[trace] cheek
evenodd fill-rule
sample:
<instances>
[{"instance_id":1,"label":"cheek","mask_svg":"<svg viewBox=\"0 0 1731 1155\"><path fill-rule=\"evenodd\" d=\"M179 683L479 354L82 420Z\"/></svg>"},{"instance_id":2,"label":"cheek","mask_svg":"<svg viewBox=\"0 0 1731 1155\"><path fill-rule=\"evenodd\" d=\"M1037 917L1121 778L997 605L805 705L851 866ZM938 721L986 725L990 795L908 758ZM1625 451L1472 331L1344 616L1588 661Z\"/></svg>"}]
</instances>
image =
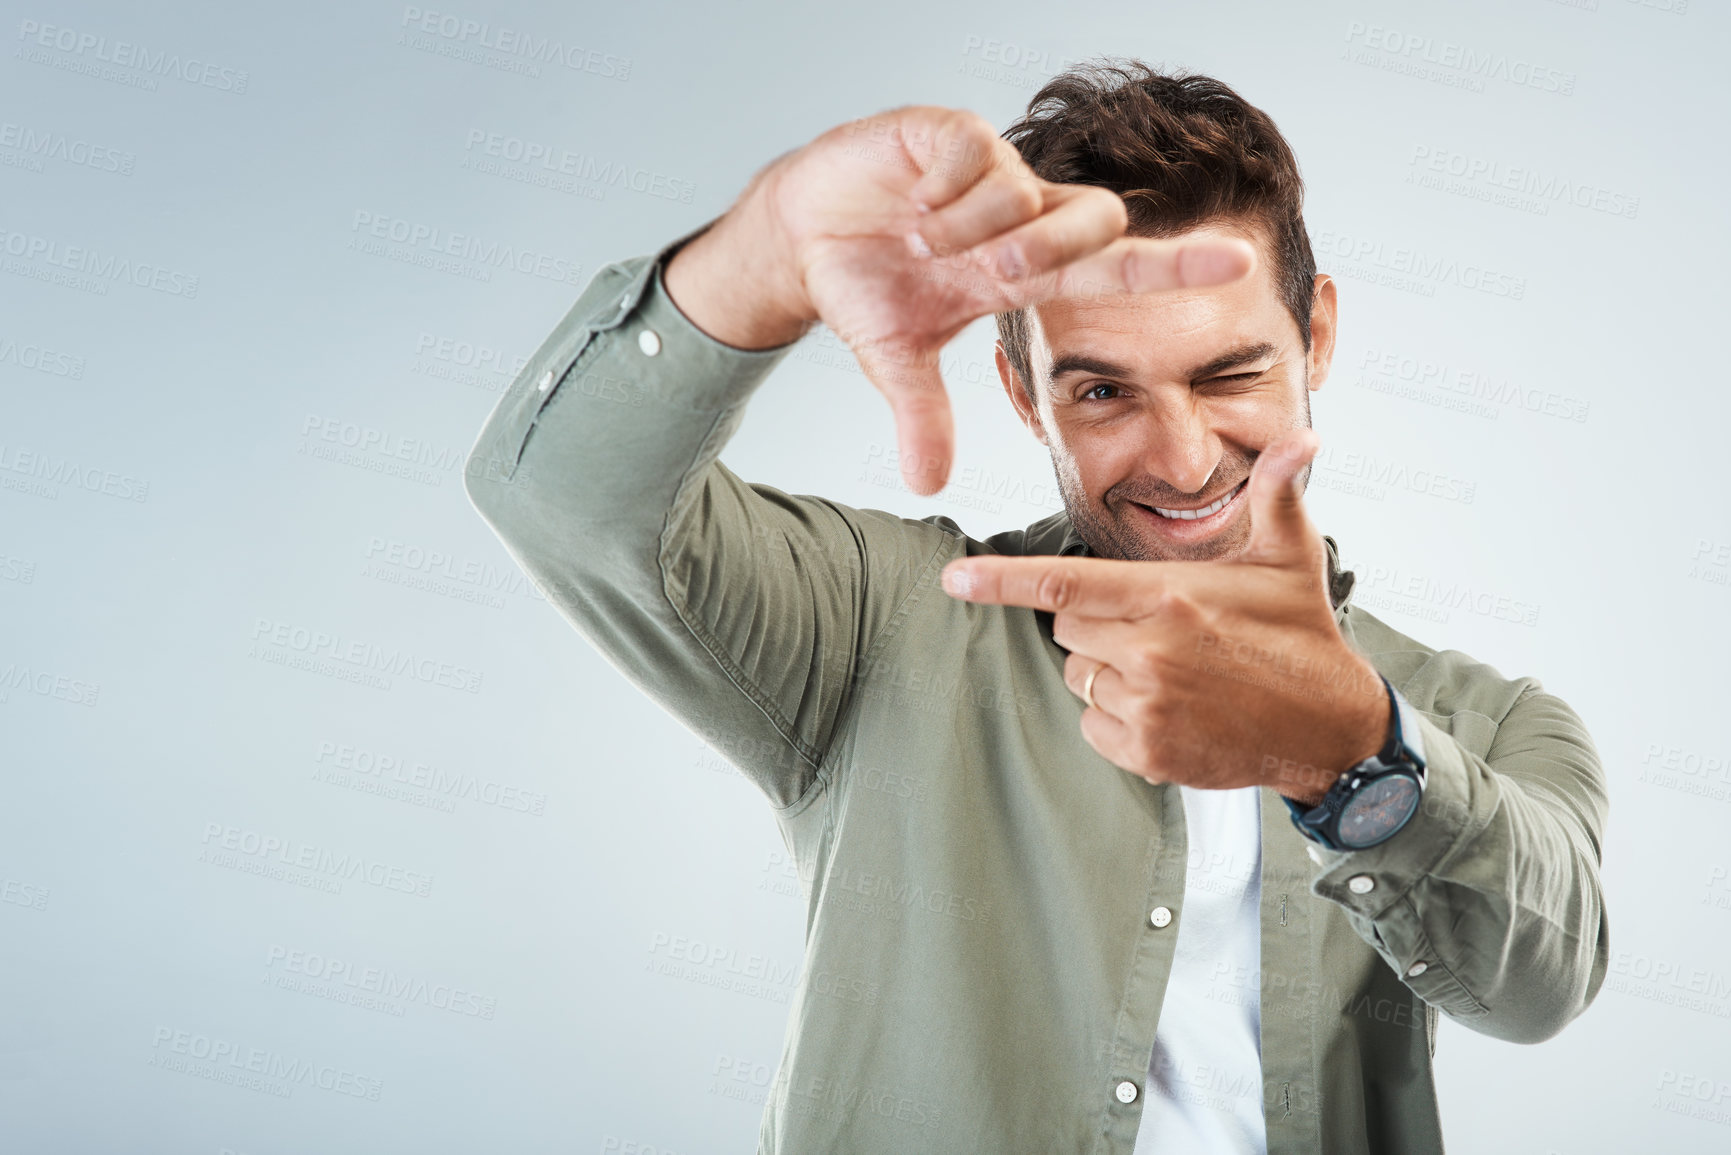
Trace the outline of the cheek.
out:
<instances>
[{"instance_id":1,"label":"cheek","mask_svg":"<svg viewBox=\"0 0 1731 1155\"><path fill-rule=\"evenodd\" d=\"M1296 392L1283 391L1278 394L1260 393L1212 399L1207 410L1208 423L1222 441L1259 451L1288 431L1306 424L1302 390L1301 386Z\"/></svg>"},{"instance_id":2,"label":"cheek","mask_svg":"<svg viewBox=\"0 0 1731 1155\"><path fill-rule=\"evenodd\" d=\"M1050 442L1055 467L1069 484L1082 487L1090 494L1097 495L1141 471L1146 449L1146 431L1127 425L1119 425L1111 428L1069 429Z\"/></svg>"}]
</instances>

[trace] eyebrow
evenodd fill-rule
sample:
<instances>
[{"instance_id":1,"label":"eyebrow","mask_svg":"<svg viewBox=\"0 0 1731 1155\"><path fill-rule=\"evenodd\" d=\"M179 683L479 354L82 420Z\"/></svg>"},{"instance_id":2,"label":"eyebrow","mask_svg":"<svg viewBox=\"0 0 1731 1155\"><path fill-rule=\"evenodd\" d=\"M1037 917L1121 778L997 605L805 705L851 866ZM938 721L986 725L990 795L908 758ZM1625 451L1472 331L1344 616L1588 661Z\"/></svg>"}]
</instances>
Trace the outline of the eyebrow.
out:
<instances>
[{"instance_id":1,"label":"eyebrow","mask_svg":"<svg viewBox=\"0 0 1731 1155\"><path fill-rule=\"evenodd\" d=\"M1239 345L1190 370L1189 379L1193 382L1203 380L1236 368L1277 355L1280 349L1270 341L1250 341ZM1054 385L1059 378L1070 373L1088 373L1110 378L1127 379L1133 375L1129 368L1111 361L1081 353L1066 353L1055 358L1048 375L1048 385Z\"/></svg>"}]
</instances>

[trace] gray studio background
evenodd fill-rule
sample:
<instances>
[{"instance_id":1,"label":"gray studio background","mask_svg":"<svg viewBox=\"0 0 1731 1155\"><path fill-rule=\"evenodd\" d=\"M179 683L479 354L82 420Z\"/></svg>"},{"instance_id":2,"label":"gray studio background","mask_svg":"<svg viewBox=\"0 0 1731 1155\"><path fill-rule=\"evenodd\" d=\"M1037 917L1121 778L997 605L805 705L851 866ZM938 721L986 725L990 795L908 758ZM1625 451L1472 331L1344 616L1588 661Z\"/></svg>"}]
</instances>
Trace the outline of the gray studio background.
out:
<instances>
[{"instance_id":1,"label":"gray studio background","mask_svg":"<svg viewBox=\"0 0 1731 1155\"><path fill-rule=\"evenodd\" d=\"M1476 0L1472 3L1105 3L1067 11L1023 3L772 5L529 3L84 4L5 3L0 127L0 1151L61 1153L727 1152L752 1150L802 955L802 899L766 801L701 741L641 697L528 587L462 492L462 460L498 394L602 263L647 251L721 211L758 166L835 124L907 101L967 106L1006 126L1042 80L1074 58L1116 52L1215 73L1271 112L1298 151L1320 265L1341 280L1342 335L1332 376L1313 404L1324 445L1308 507L1360 574L1357 602L1415 637L1542 680L1589 720L1613 796L1605 869L1614 956L1608 984L1585 1017L1537 1048L1498 1043L1444 1021L1435 1063L1451 1150L1556 1153L1731 1150L1731 743L1724 728L1731 565L1724 459L1725 202L1726 10L1700 0ZM723 459L747 479L916 516L944 512L979 537L1061 509L1048 461L997 388L984 321L946 353L961 442L955 485L928 500L900 488L889 411L833 340L818 332L764 385ZM506 26L562 47L540 63L499 46Z\"/></svg>"}]
</instances>

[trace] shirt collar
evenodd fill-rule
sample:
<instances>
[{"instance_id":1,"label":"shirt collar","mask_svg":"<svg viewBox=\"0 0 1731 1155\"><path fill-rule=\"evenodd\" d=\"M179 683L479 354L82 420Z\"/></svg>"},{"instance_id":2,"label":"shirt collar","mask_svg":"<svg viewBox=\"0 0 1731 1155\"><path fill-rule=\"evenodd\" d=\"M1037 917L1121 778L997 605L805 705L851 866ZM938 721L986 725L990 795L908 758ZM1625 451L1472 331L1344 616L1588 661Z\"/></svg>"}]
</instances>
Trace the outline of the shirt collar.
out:
<instances>
[{"instance_id":1,"label":"shirt collar","mask_svg":"<svg viewBox=\"0 0 1731 1155\"><path fill-rule=\"evenodd\" d=\"M1025 548L1028 554L1050 554L1084 556L1095 556L1069 520L1067 512L1059 512L1026 528ZM1337 544L1331 536L1324 535L1323 539L1327 550L1329 596L1338 621L1350 600L1357 578L1353 571L1341 569Z\"/></svg>"}]
</instances>

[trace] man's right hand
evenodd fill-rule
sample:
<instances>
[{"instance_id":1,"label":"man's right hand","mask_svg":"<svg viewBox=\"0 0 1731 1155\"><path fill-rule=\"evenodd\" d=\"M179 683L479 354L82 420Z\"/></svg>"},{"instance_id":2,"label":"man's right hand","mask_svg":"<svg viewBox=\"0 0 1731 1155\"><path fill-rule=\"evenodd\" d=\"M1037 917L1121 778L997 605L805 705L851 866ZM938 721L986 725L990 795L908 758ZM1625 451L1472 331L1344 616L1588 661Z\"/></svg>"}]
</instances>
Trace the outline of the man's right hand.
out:
<instances>
[{"instance_id":1,"label":"man's right hand","mask_svg":"<svg viewBox=\"0 0 1731 1155\"><path fill-rule=\"evenodd\" d=\"M915 493L933 494L947 482L953 456L954 422L938 365L942 346L976 318L1054 298L1212 286L1246 275L1255 263L1250 243L1228 238L1182 241L1124 237L1128 216L1120 196L1104 188L1042 181L985 119L969 111L909 105L835 128L764 167L723 218L677 253L663 274L667 293L692 322L719 341L745 349L771 348L794 340L820 320L852 349L867 377L888 399L895 414L903 479Z\"/></svg>"}]
</instances>

